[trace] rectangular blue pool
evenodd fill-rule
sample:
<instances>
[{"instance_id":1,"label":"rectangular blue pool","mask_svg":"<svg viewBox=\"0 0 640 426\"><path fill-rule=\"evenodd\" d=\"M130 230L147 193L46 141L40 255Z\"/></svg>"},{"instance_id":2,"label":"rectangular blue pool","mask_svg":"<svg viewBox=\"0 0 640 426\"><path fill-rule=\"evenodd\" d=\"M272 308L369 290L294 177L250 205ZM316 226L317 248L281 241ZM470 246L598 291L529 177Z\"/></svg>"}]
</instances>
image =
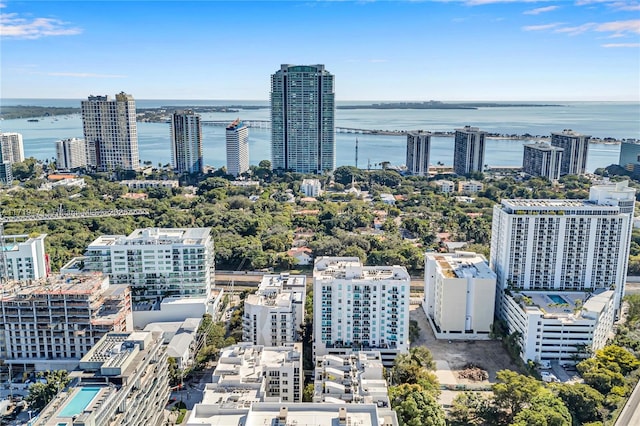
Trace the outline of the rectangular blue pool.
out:
<instances>
[{"instance_id":1,"label":"rectangular blue pool","mask_svg":"<svg viewBox=\"0 0 640 426\"><path fill-rule=\"evenodd\" d=\"M567 303L561 296L557 295L548 295L548 296L554 303L559 304L563 304Z\"/></svg>"},{"instance_id":2,"label":"rectangular blue pool","mask_svg":"<svg viewBox=\"0 0 640 426\"><path fill-rule=\"evenodd\" d=\"M82 413L85 409L96 396L102 388L100 387L81 387L77 393L73 397L63 408L58 415L60 417L72 417Z\"/></svg>"}]
</instances>

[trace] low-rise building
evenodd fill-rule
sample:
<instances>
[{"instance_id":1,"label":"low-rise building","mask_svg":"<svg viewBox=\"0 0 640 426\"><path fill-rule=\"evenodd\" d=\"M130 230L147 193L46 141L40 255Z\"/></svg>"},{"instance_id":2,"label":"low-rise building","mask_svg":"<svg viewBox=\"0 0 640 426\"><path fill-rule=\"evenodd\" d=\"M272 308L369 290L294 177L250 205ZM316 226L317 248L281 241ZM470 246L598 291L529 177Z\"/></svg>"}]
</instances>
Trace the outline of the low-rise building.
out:
<instances>
[{"instance_id":1,"label":"low-rise building","mask_svg":"<svg viewBox=\"0 0 640 426\"><path fill-rule=\"evenodd\" d=\"M496 274L490 269L486 260L482 255L471 252L458 252L454 253L427 253L425 257L425 296L423 308L437 338L452 339L488 339L494 317L494 306L496 290Z\"/></svg>"},{"instance_id":2,"label":"low-rise building","mask_svg":"<svg viewBox=\"0 0 640 426\"><path fill-rule=\"evenodd\" d=\"M445 194L449 194L454 192L456 187L454 182L449 180L438 180L434 182L434 183L439 191L440 192Z\"/></svg>"},{"instance_id":3,"label":"low-rise building","mask_svg":"<svg viewBox=\"0 0 640 426\"><path fill-rule=\"evenodd\" d=\"M61 187L72 188L76 187L78 188L82 188L86 187L86 183L84 177L75 177L73 178L66 178L44 183L39 187L39 190L49 191L57 187Z\"/></svg>"},{"instance_id":4,"label":"low-rise building","mask_svg":"<svg viewBox=\"0 0 640 426\"><path fill-rule=\"evenodd\" d=\"M159 322L147 324L143 331L158 332L162 333L163 341L167 346L166 351L168 357L175 359L177 368L182 370L192 365L195 355L202 345L204 336L204 332L200 337L198 334L198 329L202 321L202 317L196 318L188 318L184 321L172 322Z\"/></svg>"},{"instance_id":5,"label":"low-rise building","mask_svg":"<svg viewBox=\"0 0 640 426\"><path fill-rule=\"evenodd\" d=\"M292 257L295 261L295 265L302 265L304 266L312 264L313 260L312 250L309 247L304 246L300 247L292 247L288 252L287 250L287 255Z\"/></svg>"},{"instance_id":6,"label":"low-rise building","mask_svg":"<svg viewBox=\"0 0 640 426\"><path fill-rule=\"evenodd\" d=\"M316 197L322 194L321 182L317 179L303 179L302 183L300 187L300 191L308 197Z\"/></svg>"},{"instance_id":7,"label":"low-rise building","mask_svg":"<svg viewBox=\"0 0 640 426\"><path fill-rule=\"evenodd\" d=\"M484 186L482 182L473 180L466 181L462 181L458 182L458 192L465 194L474 194L483 190Z\"/></svg>"},{"instance_id":8,"label":"low-rise building","mask_svg":"<svg viewBox=\"0 0 640 426\"><path fill-rule=\"evenodd\" d=\"M521 358L525 361L530 360L538 362L548 360L555 360L563 364L574 364L594 352L604 347L613 330L615 307L614 290L599 290L593 293L575 291L563 292L550 290L548 291L519 291L504 295L503 306L505 317L510 333L517 333L521 350Z\"/></svg>"},{"instance_id":9,"label":"low-rise building","mask_svg":"<svg viewBox=\"0 0 640 426\"><path fill-rule=\"evenodd\" d=\"M326 355L316 359L313 402L322 403L326 402L333 403L372 403L380 407L390 408L388 389L380 353L376 351L361 351L350 355Z\"/></svg>"},{"instance_id":10,"label":"low-rise building","mask_svg":"<svg viewBox=\"0 0 640 426\"><path fill-rule=\"evenodd\" d=\"M24 234L18 235L3 235L3 241L0 241L0 249L3 250L4 260L0 261L0 276L5 278L9 281L31 281L46 278L50 273L50 269L49 258L45 251L44 240L47 234L41 234L34 237Z\"/></svg>"},{"instance_id":11,"label":"low-rise building","mask_svg":"<svg viewBox=\"0 0 640 426\"><path fill-rule=\"evenodd\" d=\"M376 350L381 352L382 359L386 366L392 365L394 358L400 353L407 352L409 343L409 303L410 277L405 267L397 266L364 266L358 257L321 257L316 259L314 269L314 355L316 359L327 354L343 355L362 350Z\"/></svg>"},{"instance_id":12,"label":"low-rise building","mask_svg":"<svg viewBox=\"0 0 640 426\"><path fill-rule=\"evenodd\" d=\"M110 332L123 332L132 330L130 288L125 285L111 285L107 276L100 273L88 274L54 276L30 285L16 283L3 289L3 293L0 297L1 331L4 335L5 347L0 349L5 363L22 366L38 370L71 369L75 368L82 357L89 352L104 335Z\"/></svg>"},{"instance_id":13,"label":"low-rise building","mask_svg":"<svg viewBox=\"0 0 640 426\"><path fill-rule=\"evenodd\" d=\"M394 196L392 194L388 193L381 193L380 196L381 201L385 204L390 205L394 205L396 204L396 200Z\"/></svg>"},{"instance_id":14,"label":"low-rise building","mask_svg":"<svg viewBox=\"0 0 640 426\"><path fill-rule=\"evenodd\" d=\"M162 188L179 188L179 180L124 180L119 182L122 185L126 186L130 189L139 189Z\"/></svg>"},{"instance_id":15,"label":"low-rise building","mask_svg":"<svg viewBox=\"0 0 640 426\"><path fill-rule=\"evenodd\" d=\"M132 333L107 333L80 361L79 370L71 373L73 386L62 392L47 405L33 422L33 426L120 426L159 425L163 420L164 409L169 397L167 356L161 333L141 332Z\"/></svg>"},{"instance_id":16,"label":"low-rise building","mask_svg":"<svg viewBox=\"0 0 640 426\"><path fill-rule=\"evenodd\" d=\"M306 295L306 275L291 275L286 272L278 275L264 275L257 292L246 297L244 305L243 326L243 340L257 345L272 346L278 346L299 340L299 330L304 321L304 306Z\"/></svg>"}]
</instances>

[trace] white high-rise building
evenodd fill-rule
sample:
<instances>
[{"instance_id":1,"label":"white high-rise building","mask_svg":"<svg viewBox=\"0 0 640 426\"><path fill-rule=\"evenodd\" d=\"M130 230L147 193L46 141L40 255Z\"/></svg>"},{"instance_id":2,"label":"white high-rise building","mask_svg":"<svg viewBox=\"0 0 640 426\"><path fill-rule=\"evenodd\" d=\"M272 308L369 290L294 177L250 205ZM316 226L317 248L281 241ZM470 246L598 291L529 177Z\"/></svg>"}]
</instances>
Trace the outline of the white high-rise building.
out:
<instances>
[{"instance_id":1,"label":"white high-rise building","mask_svg":"<svg viewBox=\"0 0 640 426\"><path fill-rule=\"evenodd\" d=\"M524 144L523 163L523 172L533 176L543 177L551 181L557 181L560 177L560 171L562 163L563 153L564 149L558 147L543 143Z\"/></svg>"},{"instance_id":2,"label":"white high-rise building","mask_svg":"<svg viewBox=\"0 0 640 426\"><path fill-rule=\"evenodd\" d=\"M226 127L226 145L227 167L227 173L237 177L241 174L249 170L249 128L238 118Z\"/></svg>"},{"instance_id":3,"label":"white high-rise building","mask_svg":"<svg viewBox=\"0 0 640 426\"><path fill-rule=\"evenodd\" d=\"M311 65L307 66L283 64L280 70L271 76L271 126L272 166L274 170L290 170L301 173L320 173L335 170L335 107L334 76L324 69L324 65Z\"/></svg>"},{"instance_id":4,"label":"white high-rise building","mask_svg":"<svg viewBox=\"0 0 640 426\"><path fill-rule=\"evenodd\" d=\"M420 176L428 176L429 168L430 155L431 133L425 132L409 132L407 135L407 141L406 164L409 174Z\"/></svg>"},{"instance_id":5,"label":"white high-rise building","mask_svg":"<svg viewBox=\"0 0 640 426\"><path fill-rule=\"evenodd\" d=\"M551 132L551 145L557 147L562 148L563 150L560 172L561 177L568 174L575 175L581 175L585 173L587 160L589 141L591 136L577 133L570 129L566 129L561 132Z\"/></svg>"},{"instance_id":6,"label":"white high-rise building","mask_svg":"<svg viewBox=\"0 0 640 426\"><path fill-rule=\"evenodd\" d=\"M364 266L357 257L321 257L316 260L314 268L314 354L316 358L328 354L342 355L361 350L375 350L380 352L385 365L391 365L395 356L408 350L409 344L409 307L410 277L405 267L397 266Z\"/></svg>"},{"instance_id":7,"label":"white high-rise building","mask_svg":"<svg viewBox=\"0 0 640 426\"><path fill-rule=\"evenodd\" d=\"M56 165L58 170L70 170L87 166L87 159L85 142L83 139L75 138L70 138L68 139L60 140L56 141L56 148L57 160Z\"/></svg>"},{"instance_id":8,"label":"white high-rise building","mask_svg":"<svg viewBox=\"0 0 640 426\"><path fill-rule=\"evenodd\" d=\"M47 234L42 234L31 238L27 235L5 235L3 244L0 247L3 251L4 260L0 256L0 277L6 278L10 281L23 281L36 280L47 277L50 272L49 258L45 251L45 247L44 240ZM4 262L6 262L6 273Z\"/></svg>"},{"instance_id":9,"label":"white high-rise building","mask_svg":"<svg viewBox=\"0 0 640 426\"><path fill-rule=\"evenodd\" d=\"M482 172L484 168L485 146L485 142L486 132L481 131L475 127L466 126L463 128L455 130L454 151L454 172L459 175L467 175L474 172Z\"/></svg>"},{"instance_id":10,"label":"white high-rise building","mask_svg":"<svg viewBox=\"0 0 640 426\"><path fill-rule=\"evenodd\" d=\"M2 152L2 159L11 163L17 163L25 160L22 134L13 132L9 132L7 133L0 133L0 144Z\"/></svg>"},{"instance_id":11,"label":"white high-rise building","mask_svg":"<svg viewBox=\"0 0 640 426\"><path fill-rule=\"evenodd\" d=\"M172 166L177 173L202 173L204 169L202 139L201 119L199 115L190 110L185 111L177 111L172 114L171 123L171 150Z\"/></svg>"},{"instance_id":12,"label":"white high-rise building","mask_svg":"<svg viewBox=\"0 0 640 426\"><path fill-rule=\"evenodd\" d=\"M306 291L306 275L291 275L285 272L279 275L265 275L262 280L257 292L246 297L244 304L243 329L243 341L252 343L256 345L273 346L279 346L299 340L299 330L304 322L304 307Z\"/></svg>"},{"instance_id":13,"label":"white high-rise building","mask_svg":"<svg viewBox=\"0 0 640 426\"><path fill-rule=\"evenodd\" d=\"M169 296L175 296L183 298L210 298L214 280L214 247L209 228L146 228L134 230L129 236L119 235L105 235L98 238L90 244L85 252L84 269L88 271L100 271L109 275L113 284L130 284L132 289L132 298L135 303L145 302L156 303Z\"/></svg>"},{"instance_id":14,"label":"white high-rise building","mask_svg":"<svg viewBox=\"0 0 640 426\"><path fill-rule=\"evenodd\" d=\"M116 95L115 100L110 100L109 96L89 96L87 100L81 103L83 126L86 147L88 164L101 171L136 170L140 168L135 101L131 95L122 92Z\"/></svg>"},{"instance_id":15,"label":"white high-rise building","mask_svg":"<svg viewBox=\"0 0 640 426\"><path fill-rule=\"evenodd\" d=\"M496 276L483 256L472 252L458 252L454 253L427 253L425 257L425 298L423 307L437 338L456 339L468 339L473 338L488 339L494 319L494 306L496 290Z\"/></svg>"},{"instance_id":16,"label":"white high-rise building","mask_svg":"<svg viewBox=\"0 0 640 426\"><path fill-rule=\"evenodd\" d=\"M572 200L568 199L542 200L509 199L494 207L492 229L490 265L496 273L500 299L505 289L522 290L594 291L598 289L615 289L615 305L619 308L623 296L628 262L635 202L635 189L628 187L627 180L618 183L591 186L589 200Z\"/></svg>"}]
</instances>

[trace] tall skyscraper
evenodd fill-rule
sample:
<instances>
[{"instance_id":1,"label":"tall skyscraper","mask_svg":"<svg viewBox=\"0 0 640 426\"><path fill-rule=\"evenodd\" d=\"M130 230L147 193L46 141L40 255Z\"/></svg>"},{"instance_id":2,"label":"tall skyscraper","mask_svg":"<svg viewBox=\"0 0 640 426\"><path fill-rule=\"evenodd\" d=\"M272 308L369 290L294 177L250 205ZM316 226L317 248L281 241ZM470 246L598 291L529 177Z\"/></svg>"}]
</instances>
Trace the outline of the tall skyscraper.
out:
<instances>
[{"instance_id":1,"label":"tall skyscraper","mask_svg":"<svg viewBox=\"0 0 640 426\"><path fill-rule=\"evenodd\" d=\"M0 185L11 185L13 181L12 168L12 163L5 160L1 149L0 152Z\"/></svg>"},{"instance_id":2,"label":"tall skyscraper","mask_svg":"<svg viewBox=\"0 0 640 426\"><path fill-rule=\"evenodd\" d=\"M61 140L56 141L56 148L57 160L56 165L59 170L69 170L84 167L87 165L87 159L85 143L84 139L72 138Z\"/></svg>"},{"instance_id":3,"label":"tall skyscraper","mask_svg":"<svg viewBox=\"0 0 640 426\"><path fill-rule=\"evenodd\" d=\"M523 172L533 176L543 177L551 181L559 180L560 174L560 170L563 153L563 149L543 143L524 144L523 165Z\"/></svg>"},{"instance_id":4,"label":"tall skyscraper","mask_svg":"<svg viewBox=\"0 0 640 426\"><path fill-rule=\"evenodd\" d=\"M201 120L199 115L190 110L185 111L177 111L173 113L171 121L171 145L172 165L175 171L179 173L202 173L204 165L203 160L202 137Z\"/></svg>"},{"instance_id":5,"label":"tall skyscraper","mask_svg":"<svg viewBox=\"0 0 640 426\"><path fill-rule=\"evenodd\" d=\"M590 291L597 289L615 289L617 307L624 292L630 245L635 198L635 189L629 188L626 180L615 184L591 186L589 200L573 200L567 199L545 200L506 199L494 208L493 216L490 260L492 269L496 272L498 287L501 291L509 287L520 290Z\"/></svg>"},{"instance_id":6,"label":"tall skyscraper","mask_svg":"<svg viewBox=\"0 0 640 426\"><path fill-rule=\"evenodd\" d=\"M420 176L428 176L429 169L430 153L431 133L425 132L411 132L407 134L407 143L406 164L410 174Z\"/></svg>"},{"instance_id":7,"label":"tall skyscraper","mask_svg":"<svg viewBox=\"0 0 640 426\"><path fill-rule=\"evenodd\" d=\"M562 176L569 174L576 175L581 175L585 173L587 160L589 140L591 136L580 134L569 129L566 129L561 132L552 132L551 137L551 145L564 149L562 159L560 174Z\"/></svg>"},{"instance_id":8,"label":"tall skyscraper","mask_svg":"<svg viewBox=\"0 0 640 426\"><path fill-rule=\"evenodd\" d=\"M631 172L636 176L640 173L640 141L623 141L620 146L619 165L627 170Z\"/></svg>"},{"instance_id":9,"label":"tall skyscraper","mask_svg":"<svg viewBox=\"0 0 640 426\"><path fill-rule=\"evenodd\" d=\"M324 65L297 66L283 64L280 70L271 76L272 165L274 170L290 170L301 173L321 173L328 170L335 170L335 107L334 76L324 69Z\"/></svg>"},{"instance_id":10,"label":"tall skyscraper","mask_svg":"<svg viewBox=\"0 0 640 426\"><path fill-rule=\"evenodd\" d=\"M227 126L226 131L226 145L227 167L227 173L232 175L237 176L249 170L249 146L248 142L249 138L249 128L238 118Z\"/></svg>"},{"instance_id":11,"label":"tall skyscraper","mask_svg":"<svg viewBox=\"0 0 640 426\"><path fill-rule=\"evenodd\" d=\"M135 101L132 96L123 92L116 94L115 100L110 100L109 96L89 96L87 101L82 101L81 105L88 164L102 171L113 171L118 169L127 170L137 170L140 166L139 158Z\"/></svg>"},{"instance_id":12,"label":"tall skyscraper","mask_svg":"<svg viewBox=\"0 0 640 426\"><path fill-rule=\"evenodd\" d=\"M485 145L485 140L486 132L481 131L475 127L466 126L461 129L456 129L455 134L454 157L454 173L461 175L467 175L474 172L482 172L484 167Z\"/></svg>"},{"instance_id":13,"label":"tall skyscraper","mask_svg":"<svg viewBox=\"0 0 640 426\"><path fill-rule=\"evenodd\" d=\"M23 141L22 134L13 132L9 133L0 133L0 143L2 152L2 156L4 161L8 161L12 164L24 161L24 154Z\"/></svg>"}]
</instances>

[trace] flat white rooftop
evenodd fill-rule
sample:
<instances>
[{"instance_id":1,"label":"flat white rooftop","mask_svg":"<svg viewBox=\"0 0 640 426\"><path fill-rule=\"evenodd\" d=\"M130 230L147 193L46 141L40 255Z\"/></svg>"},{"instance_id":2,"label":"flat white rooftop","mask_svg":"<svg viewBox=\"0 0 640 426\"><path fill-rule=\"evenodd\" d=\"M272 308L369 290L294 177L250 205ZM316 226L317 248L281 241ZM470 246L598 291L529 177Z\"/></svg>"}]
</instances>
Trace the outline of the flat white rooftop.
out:
<instances>
[{"instance_id":1,"label":"flat white rooftop","mask_svg":"<svg viewBox=\"0 0 640 426\"><path fill-rule=\"evenodd\" d=\"M443 274L448 278L465 278L470 277L484 279L496 279L496 274L490 268L484 256L471 252L458 251L458 252L446 254L436 254L428 253L427 257L435 260L438 264Z\"/></svg>"}]
</instances>

